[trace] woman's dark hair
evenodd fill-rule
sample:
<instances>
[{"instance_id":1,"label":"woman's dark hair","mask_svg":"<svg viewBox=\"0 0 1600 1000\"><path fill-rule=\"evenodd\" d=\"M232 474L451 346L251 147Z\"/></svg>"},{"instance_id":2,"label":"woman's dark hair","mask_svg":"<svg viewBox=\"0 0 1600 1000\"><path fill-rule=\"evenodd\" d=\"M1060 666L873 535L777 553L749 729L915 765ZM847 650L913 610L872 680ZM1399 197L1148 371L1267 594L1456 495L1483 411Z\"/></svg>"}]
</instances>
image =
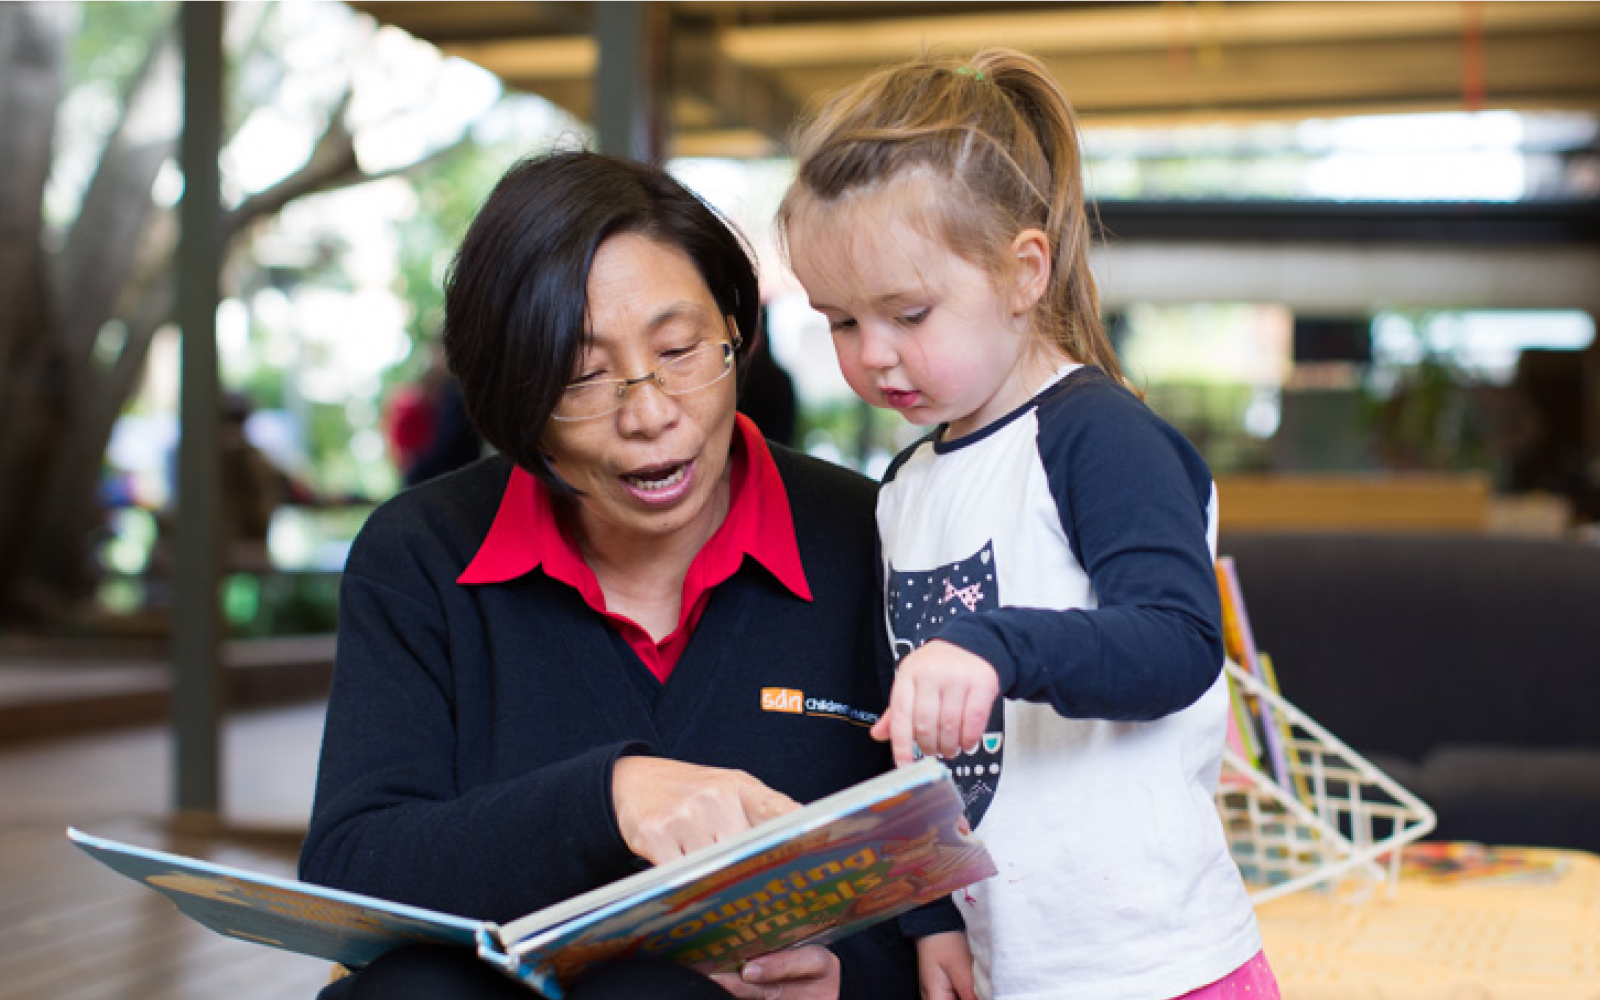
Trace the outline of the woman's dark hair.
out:
<instances>
[{"instance_id":1,"label":"woman's dark hair","mask_svg":"<svg viewBox=\"0 0 1600 1000\"><path fill-rule=\"evenodd\" d=\"M576 368L587 336L587 285L596 250L609 236L634 233L680 250L692 261L723 314L734 317L742 338L740 358L753 342L760 306L755 262L744 238L711 207L660 168L585 151L563 151L518 162L499 181L469 227L446 278L443 341L449 368L459 380L472 422L491 445L561 495L574 492L551 468L539 444L551 414Z\"/></svg>"}]
</instances>

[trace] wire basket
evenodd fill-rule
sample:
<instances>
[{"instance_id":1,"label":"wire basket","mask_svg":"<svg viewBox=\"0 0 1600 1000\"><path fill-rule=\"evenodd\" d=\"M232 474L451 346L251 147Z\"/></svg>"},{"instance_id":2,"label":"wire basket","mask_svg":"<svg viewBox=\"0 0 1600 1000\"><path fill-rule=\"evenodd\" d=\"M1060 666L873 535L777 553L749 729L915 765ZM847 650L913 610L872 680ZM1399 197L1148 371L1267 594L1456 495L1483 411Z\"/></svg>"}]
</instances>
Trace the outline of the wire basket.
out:
<instances>
[{"instance_id":1,"label":"wire basket","mask_svg":"<svg viewBox=\"0 0 1600 1000\"><path fill-rule=\"evenodd\" d=\"M1313 886L1353 902L1368 898L1378 891L1391 892L1399 877L1401 848L1431 832L1437 819L1429 807L1260 680L1230 660L1224 665L1235 692L1253 707L1249 715L1273 740L1275 752L1258 765L1239 752L1236 740L1225 751L1216 801L1232 853L1257 904Z\"/></svg>"}]
</instances>

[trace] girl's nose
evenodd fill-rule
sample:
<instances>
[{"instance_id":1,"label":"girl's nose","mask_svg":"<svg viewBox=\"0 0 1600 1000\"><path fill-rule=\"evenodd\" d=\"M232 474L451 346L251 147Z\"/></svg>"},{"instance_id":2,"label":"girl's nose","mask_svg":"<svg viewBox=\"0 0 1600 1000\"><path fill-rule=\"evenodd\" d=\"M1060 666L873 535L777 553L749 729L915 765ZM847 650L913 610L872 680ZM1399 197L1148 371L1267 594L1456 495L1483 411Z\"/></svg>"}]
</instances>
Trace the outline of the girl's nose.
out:
<instances>
[{"instance_id":1,"label":"girl's nose","mask_svg":"<svg viewBox=\"0 0 1600 1000\"><path fill-rule=\"evenodd\" d=\"M862 324L858 330L859 344L859 360L863 366L873 370L885 370L895 367L898 363L898 356L891 338L887 333L879 331L873 324Z\"/></svg>"}]
</instances>

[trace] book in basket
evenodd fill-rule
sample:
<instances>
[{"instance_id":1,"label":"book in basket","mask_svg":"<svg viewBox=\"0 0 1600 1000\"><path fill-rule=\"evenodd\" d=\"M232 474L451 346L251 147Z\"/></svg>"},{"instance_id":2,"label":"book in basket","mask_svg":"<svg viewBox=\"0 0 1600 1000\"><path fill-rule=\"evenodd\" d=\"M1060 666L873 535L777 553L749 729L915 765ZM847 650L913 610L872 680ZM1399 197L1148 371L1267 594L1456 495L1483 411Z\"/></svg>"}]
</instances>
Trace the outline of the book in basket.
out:
<instances>
[{"instance_id":1,"label":"book in basket","mask_svg":"<svg viewBox=\"0 0 1600 1000\"><path fill-rule=\"evenodd\" d=\"M316 956L357 969L400 944L426 942L475 949L483 959L555 1000L577 975L595 964L635 956L663 957L708 972L731 970L747 959L787 947L835 940L994 874L995 868L982 844L967 831L960 797L943 763L928 758L855 785L729 839L504 924L465 918L135 846L68 829L68 835L79 847L117 872L166 894L187 916L227 936Z\"/></svg>"}]
</instances>

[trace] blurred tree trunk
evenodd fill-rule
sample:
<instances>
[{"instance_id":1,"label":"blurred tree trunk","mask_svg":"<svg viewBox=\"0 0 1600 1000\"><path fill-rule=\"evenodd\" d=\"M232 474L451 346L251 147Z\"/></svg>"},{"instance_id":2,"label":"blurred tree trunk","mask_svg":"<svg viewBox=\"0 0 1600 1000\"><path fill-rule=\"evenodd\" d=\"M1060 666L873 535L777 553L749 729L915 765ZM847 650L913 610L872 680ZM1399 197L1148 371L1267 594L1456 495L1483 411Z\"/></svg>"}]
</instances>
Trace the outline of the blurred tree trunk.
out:
<instances>
[{"instance_id":1,"label":"blurred tree trunk","mask_svg":"<svg viewBox=\"0 0 1600 1000\"><path fill-rule=\"evenodd\" d=\"M179 133L181 66L172 24L153 40L148 56L124 89L120 119L102 149L78 215L63 231L48 224L43 208L56 128L67 94L65 65L74 25L67 3L0 3L0 630L21 625L48 627L62 623L93 585L92 542L101 513L97 494L105 452L115 422L138 385L152 338L173 316L176 283L171 261L176 241L175 212L156 203L151 192L161 166L175 155ZM301 195L374 179L360 170L346 123L347 90L308 160L294 174L232 209L227 215L225 242Z\"/></svg>"}]
</instances>

